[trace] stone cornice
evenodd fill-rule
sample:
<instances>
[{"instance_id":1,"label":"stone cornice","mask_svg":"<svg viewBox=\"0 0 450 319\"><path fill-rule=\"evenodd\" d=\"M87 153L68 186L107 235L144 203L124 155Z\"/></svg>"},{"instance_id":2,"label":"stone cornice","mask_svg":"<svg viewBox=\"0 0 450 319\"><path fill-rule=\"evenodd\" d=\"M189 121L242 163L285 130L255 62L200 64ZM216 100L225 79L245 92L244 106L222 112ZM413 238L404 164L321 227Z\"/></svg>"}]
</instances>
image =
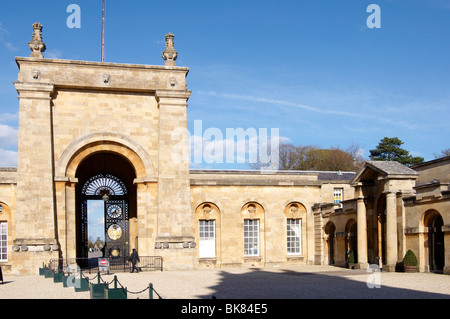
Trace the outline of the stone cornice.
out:
<instances>
[{"instance_id":1,"label":"stone cornice","mask_svg":"<svg viewBox=\"0 0 450 319\"><path fill-rule=\"evenodd\" d=\"M171 66L156 66L129 64L66 60L16 57L16 62L19 67L20 71L18 78L18 82L30 82L38 84L52 84L57 88L63 88L111 90L129 92L145 92L153 94L157 90L165 90L186 91L186 77L190 68Z\"/></svg>"}]
</instances>

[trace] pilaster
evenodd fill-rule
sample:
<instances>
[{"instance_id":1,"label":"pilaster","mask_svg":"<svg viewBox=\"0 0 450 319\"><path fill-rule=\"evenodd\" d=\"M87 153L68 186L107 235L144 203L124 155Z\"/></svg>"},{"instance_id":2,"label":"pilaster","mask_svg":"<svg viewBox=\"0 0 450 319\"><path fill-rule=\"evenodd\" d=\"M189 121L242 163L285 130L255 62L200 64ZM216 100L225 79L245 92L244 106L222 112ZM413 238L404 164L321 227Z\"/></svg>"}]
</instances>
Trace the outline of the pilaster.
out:
<instances>
[{"instance_id":1,"label":"pilaster","mask_svg":"<svg viewBox=\"0 0 450 319\"><path fill-rule=\"evenodd\" d=\"M190 91L178 90L157 90L156 97L159 108L159 120L158 185L158 228L155 246L158 250L157 254L163 256L169 263L165 263L165 268L172 268L192 267L196 253L193 225L194 216L191 210L188 143L187 118L187 101L190 95Z\"/></svg>"},{"instance_id":2,"label":"pilaster","mask_svg":"<svg viewBox=\"0 0 450 319\"><path fill-rule=\"evenodd\" d=\"M51 103L54 86L50 84L37 83L15 82L15 86L19 96L19 131L17 177L17 201L16 234L13 251L25 254L30 254L29 263L34 260L41 265L43 260L49 260L48 256L41 258L39 254L29 252L54 251L56 257L59 249L56 237L55 223L56 219L54 203L52 130L52 116Z\"/></svg>"}]
</instances>

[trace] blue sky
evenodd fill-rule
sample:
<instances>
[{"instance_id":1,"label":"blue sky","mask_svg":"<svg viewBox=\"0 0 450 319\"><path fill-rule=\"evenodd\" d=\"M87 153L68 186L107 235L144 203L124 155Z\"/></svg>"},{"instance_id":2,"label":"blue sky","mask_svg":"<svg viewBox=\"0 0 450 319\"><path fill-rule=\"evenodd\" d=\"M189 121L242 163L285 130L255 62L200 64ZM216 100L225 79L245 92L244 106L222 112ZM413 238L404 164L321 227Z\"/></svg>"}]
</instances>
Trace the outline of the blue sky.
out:
<instances>
[{"instance_id":1,"label":"blue sky","mask_svg":"<svg viewBox=\"0 0 450 319\"><path fill-rule=\"evenodd\" d=\"M175 33L175 48L178 52L177 65L191 68L187 78L188 88L192 93L188 108L188 128L193 136L195 120L201 120L203 130L214 126L225 134L227 128L278 128L282 140L295 144L345 148L353 143L358 144L366 157L384 136L398 137L406 143L402 146L412 154L429 160L434 159L433 154L449 148L450 88L450 2L446 0L277 0L227 0L118 1L106 0L105 62L163 65L164 35L169 32ZM17 94L12 82L17 79L18 68L14 56L29 56L28 43L31 39L33 22L43 23L43 38L47 48L45 58L101 61L101 0L66 1L60 0L42 0L38 2L17 0L3 3L0 12L0 159L0 166L15 166L17 153L18 105ZM381 28L368 29L366 21L370 14L365 11L369 4L378 4L381 10ZM81 28L68 28L66 22L70 14L66 10L70 3L81 7ZM201 163L191 165L195 168L243 168L235 163L227 166Z\"/></svg>"},{"instance_id":2,"label":"blue sky","mask_svg":"<svg viewBox=\"0 0 450 319\"><path fill-rule=\"evenodd\" d=\"M87 203L88 225L88 238L95 242L98 237L102 240L105 240L105 228L104 221L105 223L104 214L104 204L103 200L88 200Z\"/></svg>"}]
</instances>

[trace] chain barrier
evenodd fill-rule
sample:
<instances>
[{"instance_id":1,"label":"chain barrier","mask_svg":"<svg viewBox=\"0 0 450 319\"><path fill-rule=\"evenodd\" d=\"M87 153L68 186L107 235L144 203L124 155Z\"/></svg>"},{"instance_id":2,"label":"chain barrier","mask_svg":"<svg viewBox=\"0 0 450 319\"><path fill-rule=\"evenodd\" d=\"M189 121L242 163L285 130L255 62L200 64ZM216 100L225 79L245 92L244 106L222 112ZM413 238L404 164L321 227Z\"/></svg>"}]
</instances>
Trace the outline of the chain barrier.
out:
<instances>
[{"instance_id":1,"label":"chain barrier","mask_svg":"<svg viewBox=\"0 0 450 319\"><path fill-rule=\"evenodd\" d=\"M117 276L114 276L114 277L109 283L103 279L99 271L94 277L90 278L85 275L81 269L78 270L80 271L74 271L73 273L69 270L67 273L70 275L72 274L79 273L80 274L80 278L84 278L89 282L91 282L98 278L99 283L101 280L102 284L105 284L110 285L116 281L119 285L121 290L122 289L125 293L136 294L140 294L150 289L157 295L159 299L163 299L159 293L154 289L152 284L141 290L136 292L127 290L117 278ZM43 265L43 268L46 269L50 270L50 267Z\"/></svg>"},{"instance_id":2,"label":"chain barrier","mask_svg":"<svg viewBox=\"0 0 450 319\"><path fill-rule=\"evenodd\" d=\"M117 278L116 276L108 283L108 282L104 280L100 274L100 272L98 272L96 276L91 279L87 278L89 277L84 277L89 281L96 279L98 277L103 284L107 284L109 285L113 283L116 279L116 281L120 286L121 289L125 292L132 294L139 294L143 293L147 290L150 289L150 285L140 291L135 292L127 290ZM153 287L152 286L153 293L154 291L159 298L159 299L163 299Z\"/></svg>"}]
</instances>

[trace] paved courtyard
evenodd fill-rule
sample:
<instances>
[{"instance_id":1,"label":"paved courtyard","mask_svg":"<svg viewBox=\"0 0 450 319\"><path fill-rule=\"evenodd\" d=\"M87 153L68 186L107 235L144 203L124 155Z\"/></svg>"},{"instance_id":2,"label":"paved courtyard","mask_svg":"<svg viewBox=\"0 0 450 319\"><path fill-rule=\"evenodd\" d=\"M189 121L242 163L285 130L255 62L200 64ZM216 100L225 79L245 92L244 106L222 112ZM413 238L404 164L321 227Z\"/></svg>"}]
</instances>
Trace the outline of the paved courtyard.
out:
<instances>
[{"instance_id":1,"label":"paved courtyard","mask_svg":"<svg viewBox=\"0 0 450 319\"><path fill-rule=\"evenodd\" d=\"M128 299L149 299L149 286L151 282L156 292L164 299L210 299L214 296L218 299L331 299L339 298L350 299L356 298L361 299L440 299L445 298L450 300L450 275L423 273L403 273L369 272L362 270L352 270L328 266L294 266L290 267L269 267L258 269L227 268L192 271L161 271L132 273L101 274L101 278L107 282L111 282L116 274L120 284L128 288ZM37 275L23 276L16 276L4 274L4 284L0 286L0 299L90 299L90 292L75 292L73 287L63 287L63 283L54 283L52 279ZM89 274L84 274L92 280L97 274Z\"/></svg>"}]
</instances>

